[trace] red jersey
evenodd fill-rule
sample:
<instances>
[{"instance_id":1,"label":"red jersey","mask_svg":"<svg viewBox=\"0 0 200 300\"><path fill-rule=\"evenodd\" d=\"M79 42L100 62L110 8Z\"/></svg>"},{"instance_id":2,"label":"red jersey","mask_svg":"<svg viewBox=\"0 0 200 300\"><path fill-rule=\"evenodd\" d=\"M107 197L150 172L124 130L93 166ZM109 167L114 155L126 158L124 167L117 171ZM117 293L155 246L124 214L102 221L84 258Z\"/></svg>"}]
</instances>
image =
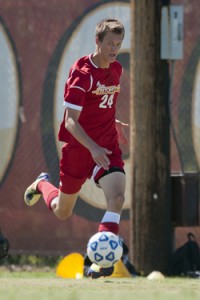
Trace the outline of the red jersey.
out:
<instances>
[{"instance_id":1,"label":"red jersey","mask_svg":"<svg viewBox=\"0 0 200 300\"><path fill-rule=\"evenodd\" d=\"M115 125L116 102L120 89L120 79L122 72L122 68L119 62L116 61L110 64L109 68L99 68L92 62L91 55L90 56L86 56L80 59L74 64L70 70L68 79L65 86L64 100L65 106L71 108L80 110L79 123L88 135L100 146L105 147L118 143L118 138ZM65 129L64 118L58 135L60 141L78 143L78 141Z\"/></svg>"}]
</instances>

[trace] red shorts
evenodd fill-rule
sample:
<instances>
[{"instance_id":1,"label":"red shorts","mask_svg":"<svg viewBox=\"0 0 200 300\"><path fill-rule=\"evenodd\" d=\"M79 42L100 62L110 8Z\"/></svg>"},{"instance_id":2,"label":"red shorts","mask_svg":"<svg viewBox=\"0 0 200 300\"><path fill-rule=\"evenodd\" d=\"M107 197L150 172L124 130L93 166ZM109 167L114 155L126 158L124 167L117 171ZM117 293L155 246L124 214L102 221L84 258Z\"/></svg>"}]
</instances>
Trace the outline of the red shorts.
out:
<instances>
[{"instance_id":1,"label":"red shorts","mask_svg":"<svg viewBox=\"0 0 200 300\"><path fill-rule=\"evenodd\" d=\"M86 148L81 145L65 144L62 149L62 157L60 161L60 183L59 187L62 192L68 194L73 194L79 192L82 186L87 179L92 177L96 183L99 178L103 175L105 171L103 168L99 168L95 163L90 153ZM110 162L109 168L115 167L123 170L124 163L121 157L121 151L118 145L114 145L114 147L107 147L113 153L110 155L108 155Z\"/></svg>"}]
</instances>

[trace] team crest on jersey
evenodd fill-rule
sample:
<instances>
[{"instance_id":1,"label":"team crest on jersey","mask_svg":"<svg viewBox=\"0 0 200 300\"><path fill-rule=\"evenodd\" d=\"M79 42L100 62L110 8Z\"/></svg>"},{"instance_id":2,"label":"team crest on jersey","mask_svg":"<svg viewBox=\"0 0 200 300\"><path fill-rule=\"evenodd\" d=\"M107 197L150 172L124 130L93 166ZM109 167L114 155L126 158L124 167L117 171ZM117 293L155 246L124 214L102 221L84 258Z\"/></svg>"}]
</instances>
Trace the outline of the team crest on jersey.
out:
<instances>
[{"instance_id":1,"label":"team crest on jersey","mask_svg":"<svg viewBox=\"0 0 200 300\"><path fill-rule=\"evenodd\" d=\"M116 87L116 85L110 86L101 85L99 81L97 82L97 86L96 90L92 91L93 94L100 95L109 94L113 94L117 92L118 94L120 91L120 85L119 83Z\"/></svg>"}]
</instances>

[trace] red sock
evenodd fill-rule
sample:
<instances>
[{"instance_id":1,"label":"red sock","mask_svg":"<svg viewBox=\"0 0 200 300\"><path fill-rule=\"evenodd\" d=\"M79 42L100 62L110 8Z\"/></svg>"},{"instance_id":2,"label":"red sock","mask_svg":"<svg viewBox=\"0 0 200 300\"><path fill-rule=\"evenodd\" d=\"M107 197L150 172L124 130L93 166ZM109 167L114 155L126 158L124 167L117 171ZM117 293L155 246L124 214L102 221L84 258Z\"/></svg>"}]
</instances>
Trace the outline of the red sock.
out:
<instances>
[{"instance_id":1,"label":"red sock","mask_svg":"<svg viewBox=\"0 0 200 300\"><path fill-rule=\"evenodd\" d=\"M42 180L38 183L37 187L37 191L42 194L45 202L47 206L51 211L51 203L54 198L58 196L59 190L57 188L47 181L43 180Z\"/></svg>"},{"instance_id":2,"label":"red sock","mask_svg":"<svg viewBox=\"0 0 200 300\"><path fill-rule=\"evenodd\" d=\"M119 224L111 222L104 222L106 223L101 223L99 226L98 232L105 231L109 231L117 235L119 231Z\"/></svg>"}]
</instances>

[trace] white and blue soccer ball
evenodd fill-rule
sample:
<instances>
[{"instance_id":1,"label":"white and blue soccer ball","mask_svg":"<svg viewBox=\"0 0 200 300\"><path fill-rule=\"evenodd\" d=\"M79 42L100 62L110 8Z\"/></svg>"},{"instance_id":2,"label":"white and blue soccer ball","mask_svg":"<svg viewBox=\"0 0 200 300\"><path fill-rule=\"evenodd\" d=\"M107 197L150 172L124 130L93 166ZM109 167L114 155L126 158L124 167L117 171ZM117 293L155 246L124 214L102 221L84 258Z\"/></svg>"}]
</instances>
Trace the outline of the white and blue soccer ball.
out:
<instances>
[{"instance_id":1,"label":"white and blue soccer ball","mask_svg":"<svg viewBox=\"0 0 200 300\"><path fill-rule=\"evenodd\" d=\"M87 254L89 258L92 263L95 263L101 267L110 267L114 265L121 257L123 253L123 246L121 241L119 237L113 233L112 232L102 231L104 232L99 232L93 235L90 239L87 246Z\"/></svg>"}]
</instances>

